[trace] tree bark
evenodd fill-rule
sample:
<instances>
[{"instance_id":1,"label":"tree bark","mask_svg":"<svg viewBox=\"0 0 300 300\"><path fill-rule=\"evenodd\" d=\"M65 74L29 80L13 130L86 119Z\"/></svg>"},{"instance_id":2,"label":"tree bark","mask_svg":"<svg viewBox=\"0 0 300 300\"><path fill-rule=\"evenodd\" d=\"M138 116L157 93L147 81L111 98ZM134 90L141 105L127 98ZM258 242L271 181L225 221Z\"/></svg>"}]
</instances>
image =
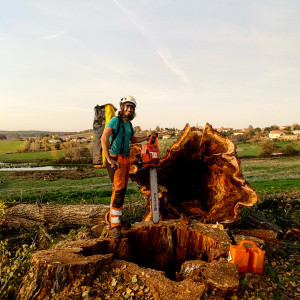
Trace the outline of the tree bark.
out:
<instances>
[{"instance_id":1,"label":"tree bark","mask_svg":"<svg viewBox=\"0 0 300 300\"><path fill-rule=\"evenodd\" d=\"M98 205L71 205L49 204L42 205L40 204L20 204L8 209L5 214L0 219L0 228L9 227L15 228L20 227L28 228L45 223L50 224L61 224L65 226L83 225L90 226L96 225L100 220L104 218L105 213L109 210L109 206L100 204Z\"/></svg>"}]
</instances>

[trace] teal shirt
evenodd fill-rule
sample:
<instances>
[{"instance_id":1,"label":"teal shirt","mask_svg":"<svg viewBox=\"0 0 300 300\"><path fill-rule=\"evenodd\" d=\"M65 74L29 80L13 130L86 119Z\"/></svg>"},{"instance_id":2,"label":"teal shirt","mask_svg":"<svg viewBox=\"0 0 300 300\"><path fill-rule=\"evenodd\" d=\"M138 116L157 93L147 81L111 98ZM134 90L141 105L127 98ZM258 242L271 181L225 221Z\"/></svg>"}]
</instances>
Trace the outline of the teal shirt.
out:
<instances>
[{"instance_id":1,"label":"teal shirt","mask_svg":"<svg viewBox=\"0 0 300 300\"><path fill-rule=\"evenodd\" d=\"M113 144L110 148L109 151L110 154L115 155L120 154L122 142L123 134L123 127L121 122L120 126L119 131ZM132 132L131 127L129 122L130 121L126 122L123 120L119 120L124 123L125 131L124 151L123 154L125 156L129 156L130 154L130 148L129 143L131 138ZM110 143L111 143L113 135L117 130L118 129L119 119L118 117L113 117L109 122L107 126L113 129L113 133L110 137ZM133 135L135 133L134 129L133 131Z\"/></svg>"}]
</instances>

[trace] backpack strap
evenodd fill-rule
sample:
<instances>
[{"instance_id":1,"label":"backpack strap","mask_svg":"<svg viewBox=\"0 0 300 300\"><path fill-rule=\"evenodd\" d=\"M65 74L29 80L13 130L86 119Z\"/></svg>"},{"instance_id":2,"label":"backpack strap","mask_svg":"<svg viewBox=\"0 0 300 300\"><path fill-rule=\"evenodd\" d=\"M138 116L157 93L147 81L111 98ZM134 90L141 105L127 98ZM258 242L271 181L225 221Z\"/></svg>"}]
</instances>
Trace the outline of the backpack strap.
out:
<instances>
[{"instance_id":1,"label":"backpack strap","mask_svg":"<svg viewBox=\"0 0 300 300\"><path fill-rule=\"evenodd\" d=\"M118 119L119 120L117 129L115 133L113 133L112 139L109 149L111 149L114 142L117 136L120 129L121 119L120 117L117 117Z\"/></svg>"},{"instance_id":2,"label":"backpack strap","mask_svg":"<svg viewBox=\"0 0 300 300\"><path fill-rule=\"evenodd\" d=\"M131 122L129 121L128 121L130 125L131 131L131 137L134 133L134 130Z\"/></svg>"}]
</instances>

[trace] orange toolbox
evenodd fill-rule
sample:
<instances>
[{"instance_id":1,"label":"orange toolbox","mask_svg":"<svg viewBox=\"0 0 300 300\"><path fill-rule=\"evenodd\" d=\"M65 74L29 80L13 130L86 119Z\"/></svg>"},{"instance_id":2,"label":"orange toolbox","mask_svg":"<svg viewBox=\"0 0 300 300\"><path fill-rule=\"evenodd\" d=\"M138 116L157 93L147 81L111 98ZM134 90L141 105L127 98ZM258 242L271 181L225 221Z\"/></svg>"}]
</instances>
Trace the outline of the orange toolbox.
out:
<instances>
[{"instance_id":1,"label":"orange toolbox","mask_svg":"<svg viewBox=\"0 0 300 300\"><path fill-rule=\"evenodd\" d=\"M263 270L265 255L265 251L259 248L257 244L253 241L248 240L244 240L235 245L230 244L230 250L228 260L229 263L234 263L238 265L238 272L246 272L250 270L254 273L258 273L262 274Z\"/></svg>"}]
</instances>

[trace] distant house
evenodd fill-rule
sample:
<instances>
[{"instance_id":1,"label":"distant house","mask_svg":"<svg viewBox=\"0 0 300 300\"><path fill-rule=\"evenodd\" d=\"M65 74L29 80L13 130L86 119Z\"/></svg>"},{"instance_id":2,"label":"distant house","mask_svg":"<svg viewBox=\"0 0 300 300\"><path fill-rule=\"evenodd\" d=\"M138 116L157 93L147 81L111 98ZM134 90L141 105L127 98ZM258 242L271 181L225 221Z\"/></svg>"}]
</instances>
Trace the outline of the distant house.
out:
<instances>
[{"instance_id":1,"label":"distant house","mask_svg":"<svg viewBox=\"0 0 300 300\"><path fill-rule=\"evenodd\" d=\"M171 137L171 135L164 135L163 134L162 139L170 139Z\"/></svg>"},{"instance_id":2,"label":"distant house","mask_svg":"<svg viewBox=\"0 0 300 300\"><path fill-rule=\"evenodd\" d=\"M293 135L289 134L289 135L287 134L283 134L285 135L281 135L280 138L281 140L286 141L294 141L298 140L298 137L300 136L296 135L292 134Z\"/></svg>"},{"instance_id":3,"label":"distant house","mask_svg":"<svg viewBox=\"0 0 300 300\"><path fill-rule=\"evenodd\" d=\"M60 137L62 138L62 139L66 141L70 140L70 135L65 135Z\"/></svg>"},{"instance_id":4,"label":"distant house","mask_svg":"<svg viewBox=\"0 0 300 300\"><path fill-rule=\"evenodd\" d=\"M233 128L228 128L220 127L222 128L218 128L217 131L220 132L224 132L233 131Z\"/></svg>"},{"instance_id":5,"label":"distant house","mask_svg":"<svg viewBox=\"0 0 300 300\"><path fill-rule=\"evenodd\" d=\"M60 141L61 140L53 139L49 139L49 143L59 143Z\"/></svg>"},{"instance_id":6,"label":"distant house","mask_svg":"<svg viewBox=\"0 0 300 300\"><path fill-rule=\"evenodd\" d=\"M232 134L235 136L240 135L242 135L246 132L242 131L236 130L238 131L236 131Z\"/></svg>"},{"instance_id":7,"label":"distant house","mask_svg":"<svg viewBox=\"0 0 300 300\"><path fill-rule=\"evenodd\" d=\"M279 139L284 133L283 131L279 130L272 130L271 132L270 130L269 137L271 139Z\"/></svg>"},{"instance_id":8,"label":"distant house","mask_svg":"<svg viewBox=\"0 0 300 300\"><path fill-rule=\"evenodd\" d=\"M300 130L294 130L291 132L295 135L300 135Z\"/></svg>"}]
</instances>

